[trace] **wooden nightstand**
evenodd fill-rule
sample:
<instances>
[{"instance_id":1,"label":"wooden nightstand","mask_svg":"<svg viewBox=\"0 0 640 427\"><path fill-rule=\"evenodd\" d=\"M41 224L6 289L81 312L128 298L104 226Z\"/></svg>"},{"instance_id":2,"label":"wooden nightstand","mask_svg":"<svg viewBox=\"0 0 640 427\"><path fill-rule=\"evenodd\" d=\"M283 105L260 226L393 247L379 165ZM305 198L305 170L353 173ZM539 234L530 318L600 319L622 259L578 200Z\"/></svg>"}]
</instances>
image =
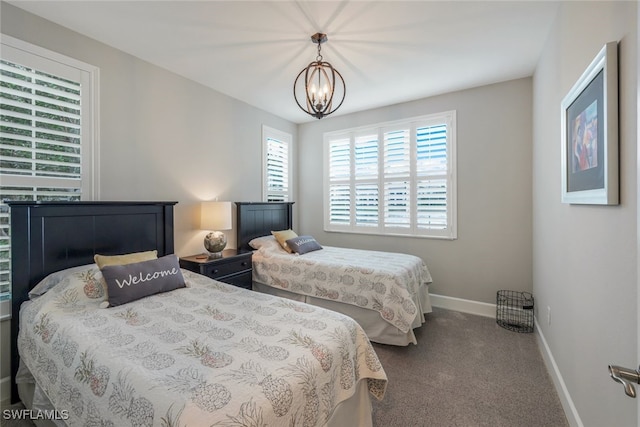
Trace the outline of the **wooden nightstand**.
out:
<instances>
[{"instance_id":1,"label":"wooden nightstand","mask_svg":"<svg viewBox=\"0 0 640 427\"><path fill-rule=\"evenodd\" d=\"M206 258L202 259L196 258L202 255L194 255L180 258L179 263L182 268L201 274L216 280L247 289L252 289L252 252L244 252L238 253L237 249L227 249L222 252L222 257L213 259Z\"/></svg>"}]
</instances>

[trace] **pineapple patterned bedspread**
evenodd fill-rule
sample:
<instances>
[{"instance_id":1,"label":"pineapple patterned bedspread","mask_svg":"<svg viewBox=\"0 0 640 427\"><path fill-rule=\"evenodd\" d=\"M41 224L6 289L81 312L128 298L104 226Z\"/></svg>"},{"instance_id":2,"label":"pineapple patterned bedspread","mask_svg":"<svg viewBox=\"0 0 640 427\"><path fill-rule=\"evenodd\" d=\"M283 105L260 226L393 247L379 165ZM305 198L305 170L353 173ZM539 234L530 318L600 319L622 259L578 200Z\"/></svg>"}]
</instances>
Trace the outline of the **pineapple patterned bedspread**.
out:
<instances>
[{"instance_id":1,"label":"pineapple patterned bedspread","mask_svg":"<svg viewBox=\"0 0 640 427\"><path fill-rule=\"evenodd\" d=\"M352 397L359 381L366 381L370 394L382 400L387 384L386 375L372 346L357 323L346 316L316 307L238 288L183 270L188 287L152 296L117 307L100 309L98 305L106 299L100 271L93 265L64 279L50 290L23 307L20 314L21 326L18 341L20 357L57 410L68 410L70 426L284 426L323 426L338 403Z\"/></svg>"},{"instance_id":2,"label":"pineapple patterned bedspread","mask_svg":"<svg viewBox=\"0 0 640 427\"><path fill-rule=\"evenodd\" d=\"M289 254L276 248L264 247L255 252L253 258L254 280L267 285L296 293L345 303L377 311L384 320L396 327L404 333L408 332L418 313L418 307L430 313L432 307L421 307L419 301L419 287L433 282L426 264L418 257L406 254L324 246L322 250L313 251L303 255Z\"/></svg>"}]
</instances>

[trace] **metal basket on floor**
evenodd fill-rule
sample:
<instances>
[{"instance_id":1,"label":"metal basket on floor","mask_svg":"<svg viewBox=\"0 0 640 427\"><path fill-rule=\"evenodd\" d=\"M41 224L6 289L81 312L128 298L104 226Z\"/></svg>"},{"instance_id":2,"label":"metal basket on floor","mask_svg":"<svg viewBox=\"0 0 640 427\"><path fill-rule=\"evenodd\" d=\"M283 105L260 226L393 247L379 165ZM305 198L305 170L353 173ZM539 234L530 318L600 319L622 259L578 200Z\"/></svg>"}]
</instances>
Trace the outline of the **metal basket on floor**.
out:
<instances>
[{"instance_id":1,"label":"metal basket on floor","mask_svg":"<svg viewBox=\"0 0 640 427\"><path fill-rule=\"evenodd\" d=\"M501 290L497 292L496 308L497 306L496 316L497 324L509 330L522 333L529 333L533 332L534 326L534 298L532 294L527 292L523 292L506 290Z\"/></svg>"}]
</instances>

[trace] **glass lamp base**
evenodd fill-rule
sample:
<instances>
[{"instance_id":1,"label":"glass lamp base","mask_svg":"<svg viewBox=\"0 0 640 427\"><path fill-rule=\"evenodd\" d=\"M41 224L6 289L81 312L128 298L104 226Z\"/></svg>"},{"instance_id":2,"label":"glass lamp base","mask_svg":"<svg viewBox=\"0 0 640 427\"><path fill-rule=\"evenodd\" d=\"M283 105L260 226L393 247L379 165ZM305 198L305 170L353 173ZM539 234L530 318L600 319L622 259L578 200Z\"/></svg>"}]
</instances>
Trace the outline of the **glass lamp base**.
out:
<instances>
[{"instance_id":1,"label":"glass lamp base","mask_svg":"<svg viewBox=\"0 0 640 427\"><path fill-rule=\"evenodd\" d=\"M222 257L222 250L226 247L227 241L225 234L221 232L217 231L212 231L205 236L204 241L204 246L210 258L218 258Z\"/></svg>"}]
</instances>

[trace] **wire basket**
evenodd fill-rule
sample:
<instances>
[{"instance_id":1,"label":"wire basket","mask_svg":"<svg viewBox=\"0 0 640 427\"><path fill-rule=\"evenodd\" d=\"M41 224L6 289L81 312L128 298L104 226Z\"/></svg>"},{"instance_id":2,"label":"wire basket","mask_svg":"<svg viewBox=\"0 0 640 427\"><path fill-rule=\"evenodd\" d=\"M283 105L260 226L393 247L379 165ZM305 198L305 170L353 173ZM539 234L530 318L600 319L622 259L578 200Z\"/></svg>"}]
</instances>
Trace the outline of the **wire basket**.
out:
<instances>
[{"instance_id":1,"label":"wire basket","mask_svg":"<svg viewBox=\"0 0 640 427\"><path fill-rule=\"evenodd\" d=\"M529 333L533 332L534 326L534 298L531 293L506 290L501 290L497 292L497 301L496 305L497 309L496 316L497 324L506 329L517 332L524 333Z\"/></svg>"}]
</instances>

